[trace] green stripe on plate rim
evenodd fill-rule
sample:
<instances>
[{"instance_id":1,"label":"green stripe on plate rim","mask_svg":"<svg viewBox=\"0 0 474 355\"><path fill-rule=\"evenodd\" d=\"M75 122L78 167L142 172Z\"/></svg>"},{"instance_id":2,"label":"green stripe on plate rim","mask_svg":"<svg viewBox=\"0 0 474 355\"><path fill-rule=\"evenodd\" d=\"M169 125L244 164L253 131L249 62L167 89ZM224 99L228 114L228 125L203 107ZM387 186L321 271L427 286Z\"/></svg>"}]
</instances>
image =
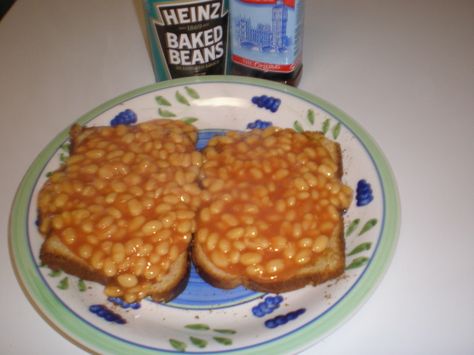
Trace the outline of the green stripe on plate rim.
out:
<instances>
[{"instance_id":1,"label":"green stripe on plate rim","mask_svg":"<svg viewBox=\"0 0 474 355\"><path fill-rule=\"evenodd\" d=\"M338 108L322 99L296 88L265 80L245 77L216 75L218 76L192 77L160 82L131 91L106 102L80 117L76 122L80 124L85 124L103 112L124 101L161 89L183 85L215 83L244 84L272 89L292 95L316 105L341 121L355 133L366 147L377 167L384 190L385 199L384 226L378 248L364 274L343 299L314 322L277 340L241 350L229 350L225 353L251 354L264 351L285 352L302 350L333 331L352 316L363 304L373 292L387 270L396 248L400 225L400 206L399 197L393 173L380 148L365 130L354 120ZM156 353L156 349L150 349L120 340L97 330L92 326L80 320L60 302L57 298L42 282L29 247L27 219L31 193L46 163L59 147L68 137L68 128L61 132L39 153L22 180L15 196L10 216L9 227L9 245L12 262L16 275L27 297L46 321L64 336L76 344L87 349L116 353L132 351L136 354Z\"/></svg>"}]
</instances>

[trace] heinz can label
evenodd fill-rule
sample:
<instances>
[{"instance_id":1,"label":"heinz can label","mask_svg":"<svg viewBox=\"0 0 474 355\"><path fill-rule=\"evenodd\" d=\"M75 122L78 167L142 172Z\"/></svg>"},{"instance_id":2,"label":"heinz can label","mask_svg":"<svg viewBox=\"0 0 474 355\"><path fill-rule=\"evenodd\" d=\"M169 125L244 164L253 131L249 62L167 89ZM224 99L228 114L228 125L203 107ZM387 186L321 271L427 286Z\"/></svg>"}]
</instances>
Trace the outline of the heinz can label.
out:
<instances>
[{"instance_id":1,"label":"heinz can label","mask_svg":"<svg viewBox=\"0 0 474 355\"><path fill-rule=\"evenodd\" d=\"M154 70L157 81L189 76L217 74L225 74L227 70L228 22L228 0L143 0L145 9L150 44Z\"/></svg>"}]
</instances>

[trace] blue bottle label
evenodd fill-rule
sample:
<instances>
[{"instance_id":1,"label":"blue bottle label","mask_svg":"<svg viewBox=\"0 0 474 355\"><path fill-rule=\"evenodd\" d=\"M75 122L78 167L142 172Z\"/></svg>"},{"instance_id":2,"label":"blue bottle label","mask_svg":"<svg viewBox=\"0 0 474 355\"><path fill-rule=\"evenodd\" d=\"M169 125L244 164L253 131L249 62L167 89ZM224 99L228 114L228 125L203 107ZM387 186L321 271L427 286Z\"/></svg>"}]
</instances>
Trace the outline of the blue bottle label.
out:
<instances>
[{"instance_id":1,"label":"blue bottle label","mask_svg":"<svg viewBox=\"0 0 474 355\"><path fill-rule=\"evenodd\" d=\"M250 68L266 71L285 73L291 73L301 64L302 56L303 10L303 0L232 0L230 4L231 18L231 57L233 62Z\"/></svg>"}]
</instances>

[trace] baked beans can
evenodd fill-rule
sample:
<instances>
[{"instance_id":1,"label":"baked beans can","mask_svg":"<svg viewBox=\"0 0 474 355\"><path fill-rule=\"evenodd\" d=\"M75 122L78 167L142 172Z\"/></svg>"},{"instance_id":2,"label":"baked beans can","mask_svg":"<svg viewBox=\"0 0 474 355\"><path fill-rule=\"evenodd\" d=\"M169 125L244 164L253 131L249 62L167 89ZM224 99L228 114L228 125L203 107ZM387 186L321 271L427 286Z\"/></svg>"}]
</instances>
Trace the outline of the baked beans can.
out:
<instances>
[{"instance_id":1,"label":"baked beans can","mask_svg":"<svg viewBox=\"0 0 474 355\"><path fill-rule=\"evenodd\" d=\"M231 58L232 74L259 77L282 82L296 86L301 75L302 63L303 27L304 0L230 0L230 18Z\"/></svg>"},{"instance_id":2,"label":"baked beans can","mask_svg":"<svg viewBox=\"0 0 474 355\"><path fill-rule=\"evenodd\" d=\"M166 80L175 78L200 75L223 74L227 73L228 21L228 0L143 0L150 47L156 81Z\"/></svg>"}]
</instances>

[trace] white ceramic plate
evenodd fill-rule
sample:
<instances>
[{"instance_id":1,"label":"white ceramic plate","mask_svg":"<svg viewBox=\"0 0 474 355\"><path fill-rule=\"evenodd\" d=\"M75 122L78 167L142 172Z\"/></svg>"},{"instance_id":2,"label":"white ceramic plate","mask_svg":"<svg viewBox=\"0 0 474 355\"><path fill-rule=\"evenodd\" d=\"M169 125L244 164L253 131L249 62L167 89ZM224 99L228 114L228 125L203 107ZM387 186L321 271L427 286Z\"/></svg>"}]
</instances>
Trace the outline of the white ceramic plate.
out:
<instances>
[{"instance_id":1,"label":"white ceramic plate","mask_svg":"<svg viewBox=\"0 0 474 355\"><path fill-rule=\"evenodd\" d=\"M292 127L297 130L322 130L330 138L340 142L343 152L344 182L356 190L358 184L363 185L358 195L359 205L355 199L345 216L345 231L347 262L345 275L317 287L310 287L278 296L251 292L242 288L226 291L213 288L200 279L194 271L184 293L165 306L145 299L139 307L124 308L107 299L102 292L103 286L61 273L54 273L46 267L40 266L39 251L42 241L35 224L37 195L49 172L57 168L66 151L68 128L51 141L35 160L22 181L13 205L10 227L10 251L19 281L29 299L49 323L69 339L89 350L114 353L188 352L192 353L233 352L246 353L297 352L318 341L351 316L375 288L388 266L396 245L399 226L399 203L396 185L388 163L377 145L357 123L331 104L297 89L271 82L249 78L221 76L171 80L139 89L107 102L78 119L78 123L86 125L107 125L116 114L129 108L137 114L139 122L162 116L189 120L201 130L199 145L204 144L211 135L227 129L245 130L248 124L258 120L282 127ZM262 95L281 99L277 112L253 104L251 98Z\"/></svg>"}]
</instances>

